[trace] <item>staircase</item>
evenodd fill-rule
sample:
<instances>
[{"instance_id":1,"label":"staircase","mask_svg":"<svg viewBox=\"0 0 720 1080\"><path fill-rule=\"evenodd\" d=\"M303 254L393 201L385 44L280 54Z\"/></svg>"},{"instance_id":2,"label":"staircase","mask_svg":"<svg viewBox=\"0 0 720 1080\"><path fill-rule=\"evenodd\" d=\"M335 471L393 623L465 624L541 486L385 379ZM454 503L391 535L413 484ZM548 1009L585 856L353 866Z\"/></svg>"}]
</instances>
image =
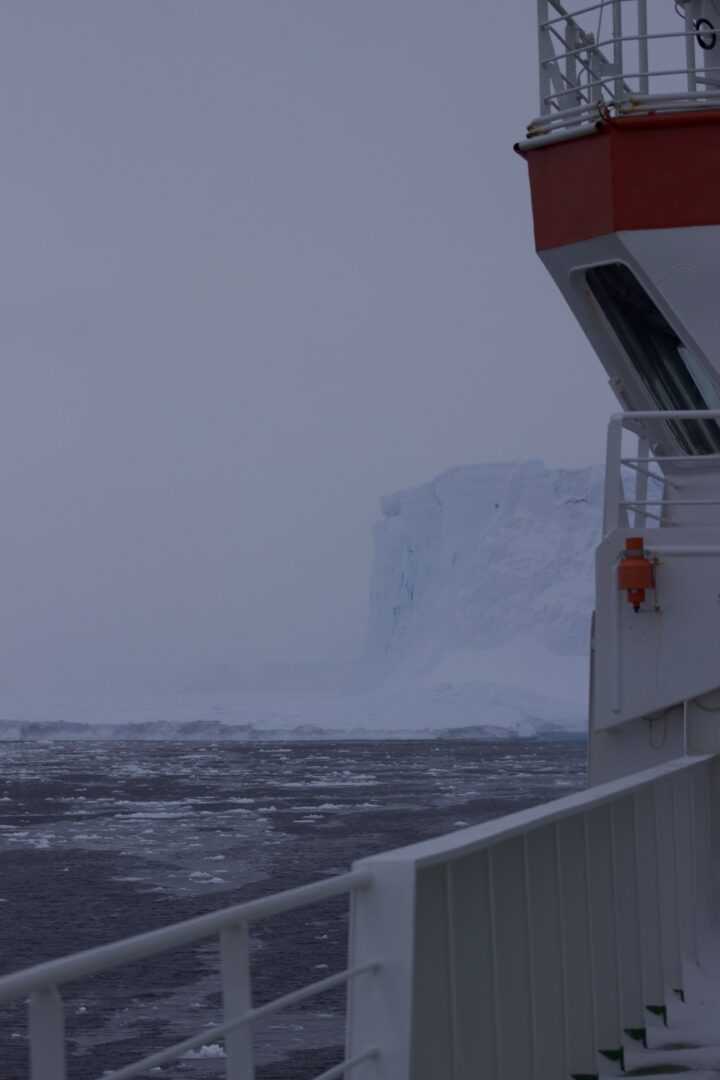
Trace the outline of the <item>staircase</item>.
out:
<instances>
[{"instance_id":1,"label":"staircase","mask_svg":"<svg viewBox=\"0 0 720 1080\"><path fill-rule=\"evenodd\" d=\"M720 966L720 949L708 943L704 951L703 966L687 965L685 975L685 991L672 996L664 1013L649 1011L644 1036L627 1037L624 1047L624 1072L620 1069L600 1072L601 1080L620 1075L631 1077L662 1077L690 1073L692 1080L720 1080ZM713 969L710 974L705 966Z\"/></svg>"}]
</instances>

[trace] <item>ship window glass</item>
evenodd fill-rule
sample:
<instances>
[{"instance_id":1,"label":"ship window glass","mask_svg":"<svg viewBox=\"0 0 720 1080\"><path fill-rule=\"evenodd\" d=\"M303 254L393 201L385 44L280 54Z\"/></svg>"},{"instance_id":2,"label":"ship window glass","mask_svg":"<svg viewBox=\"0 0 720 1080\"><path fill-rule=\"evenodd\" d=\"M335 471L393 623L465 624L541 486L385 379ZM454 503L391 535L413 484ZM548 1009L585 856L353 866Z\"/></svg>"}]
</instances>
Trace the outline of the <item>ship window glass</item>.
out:
<instances>
[{"instance_id":1,"label":"ship window glass","mask_svg":"<svg viewBox=\"0 0 720 1080\"><path fill-rule=\"evenodd\" d=\"M632 272L624 264L616 263L594 267L585 272L588 285L658 409L666 410L720 409L720 393L705 361L684 344ZM714 421L669 421L668 425L677 441L686 452L693 454L720 453L720 429Z\"/></svg>"}]
</instances>

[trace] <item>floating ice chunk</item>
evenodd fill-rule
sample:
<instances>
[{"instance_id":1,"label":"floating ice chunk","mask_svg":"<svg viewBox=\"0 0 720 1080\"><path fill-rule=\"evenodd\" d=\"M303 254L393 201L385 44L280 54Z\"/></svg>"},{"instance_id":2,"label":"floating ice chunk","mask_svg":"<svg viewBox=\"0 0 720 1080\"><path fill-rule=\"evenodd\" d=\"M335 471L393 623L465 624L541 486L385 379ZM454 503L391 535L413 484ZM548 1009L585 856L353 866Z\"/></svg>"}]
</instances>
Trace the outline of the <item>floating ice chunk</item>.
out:
<instances>
[{"instance_id":1,"label":"floating ice chunk","mask_svg":"<svg viewBox=\"0 0 720 1080\"><path fill-rule=\"evenodd\" d=\"M219 1044L208 1044L199 1048L198 1050L191 1050L183 1055L183 1059L223 1058L226 1056L224 1048Z\"/></svg>"}]
</instances>

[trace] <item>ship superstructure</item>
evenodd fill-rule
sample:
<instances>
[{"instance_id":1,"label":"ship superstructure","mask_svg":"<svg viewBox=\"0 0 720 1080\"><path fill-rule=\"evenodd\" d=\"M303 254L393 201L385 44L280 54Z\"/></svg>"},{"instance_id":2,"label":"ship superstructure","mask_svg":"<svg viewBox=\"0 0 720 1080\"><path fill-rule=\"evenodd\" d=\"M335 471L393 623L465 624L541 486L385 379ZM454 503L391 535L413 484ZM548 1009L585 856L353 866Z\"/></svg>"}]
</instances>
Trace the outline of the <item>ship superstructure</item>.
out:
<instances>
[{"instance_id":1,"label":"ship superstructure","mask_svg":"<svg viewBox=\"0 0 720 1080\"><path fill-rule=\"evenodd\" d=\"M517 148L528 161L537 250L603 365L624 412L610 426L604 536L598 552L591 699L591 779L612 778L684 753L719 750L720 671L716 647L720 617L720 315L714 294L720 238L720 4L707 0L674 4L656 0L621 0L580 7L575 15L554 0L540 0L540 112ZM620 578L628 574L626 539L642 542L649 588L638 606L623 602Z\"/></svg>"},{"instance_id":2,"label":"ship superstructure","mask_svg":"<svg viewBox=\"0 0 720 1080\"><path fill-rule=\"evenodd\" d=\"M720 1000L716 871L720 838L720 556L720 309L715 298L720 228L720 0L600 0L569 11L557 0L538 0L540 111L517 148L529 164L537 250L598 355L622 408L609 426L603 535L598 549L590 692L591 785L587 791L533 809L363 860L343 875L0 978L0 1002L29 999L29 1069L33 1080L66 1080L66 1044L62 995L66 983L196 942L219 937L224 1018L215 1028L195 1032L188 1016L188 1037L107 1075L105 1080L129 1080L169 1066L193 1048L223 1040L227 1080L254 1080L253 1024L342 984L348 987L346 1056L316 1080L592 1080L624 1072L651 1077L692 1070L697 1079L720 1075ZM350 897L348 967L258 1007L253 1004L251 927L261 919L343 895Z\"/></svg>"}]
</instances>

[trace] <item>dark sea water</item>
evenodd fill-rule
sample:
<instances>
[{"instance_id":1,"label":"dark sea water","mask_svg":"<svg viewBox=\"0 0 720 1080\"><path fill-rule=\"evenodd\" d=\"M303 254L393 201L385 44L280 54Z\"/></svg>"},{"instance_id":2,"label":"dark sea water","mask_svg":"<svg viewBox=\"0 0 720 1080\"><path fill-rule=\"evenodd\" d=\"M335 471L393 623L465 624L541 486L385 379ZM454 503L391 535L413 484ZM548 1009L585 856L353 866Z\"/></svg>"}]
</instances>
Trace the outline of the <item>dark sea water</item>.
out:
<instances>
[{"instance_id":1,"label":"dark sea water","mask_svg":"<svg viewBox=\"0 0 720 1080\"><path fill-rule=\"evenodd\" d=\"M345 870L359 857L447 832L572 792L585 784L585 743L579 739L499 742L431 741L182 744L133 742L0 742L0 974ZM216 946L208 942L65 987L70 1053L69 1080L90 1080L221 1020ZM253 992L256 1005L344 966L348 902L343 898L260 923L253 935ZM344 995L334 992L269 1020L256 1031L256 1059L261 1080L308 1080L341 1058ZM25 1006L0 1009L0 1080L20 1080L28 1075ZM147 1076L192 1079L224 1075L219 1057L192 1057Z\"/></svg>"}]
</instances>

